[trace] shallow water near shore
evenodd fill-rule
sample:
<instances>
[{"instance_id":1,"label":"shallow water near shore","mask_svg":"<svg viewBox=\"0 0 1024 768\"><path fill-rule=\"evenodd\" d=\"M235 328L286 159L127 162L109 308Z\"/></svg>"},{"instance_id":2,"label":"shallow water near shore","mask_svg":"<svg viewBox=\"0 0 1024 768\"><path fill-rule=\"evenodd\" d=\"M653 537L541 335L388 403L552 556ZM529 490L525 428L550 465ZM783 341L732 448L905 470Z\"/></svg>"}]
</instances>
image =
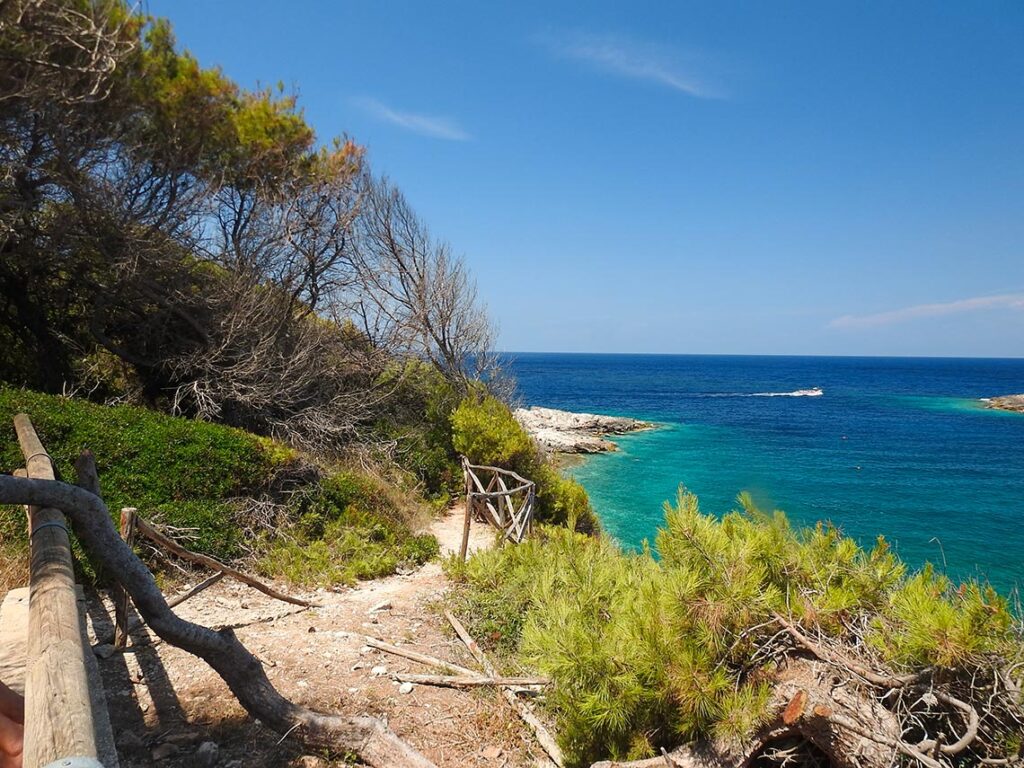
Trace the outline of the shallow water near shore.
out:
<instances>
[{"instance_id":1,"label":"shallow water near shore","mask_svg":"<svg viewBox=\"0 0 1024 768\"><path fill-rule=\"evenodd\" d=\"M1024 584L1024 415L986 409L978 398L1024 391L1024 360L614 355L515 354L510 363L527 404L640 418L661 423L662 429L614 438L622 450L589 458L568 470L584 484L607 531L631 548L654 536L663 518L662 502L674 498L680 482L699 495L703 510L719 515L735 507L735 496L746 489L762 507L783 509L801 525L828 519L868 546L882 533L913 568L931 560L955 578L984 577L1004 591ZM822 396L790 394L820 386Z\"/></svg>"}]
</instances>

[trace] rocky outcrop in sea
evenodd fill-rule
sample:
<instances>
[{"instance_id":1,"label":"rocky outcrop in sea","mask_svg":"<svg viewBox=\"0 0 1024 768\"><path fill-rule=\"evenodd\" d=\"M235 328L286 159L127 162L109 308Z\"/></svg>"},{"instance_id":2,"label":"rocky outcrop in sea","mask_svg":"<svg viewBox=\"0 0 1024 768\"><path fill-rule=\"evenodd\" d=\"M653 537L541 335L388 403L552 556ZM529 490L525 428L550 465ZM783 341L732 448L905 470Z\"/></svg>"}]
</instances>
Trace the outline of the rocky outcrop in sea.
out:
<instances>
[{"instance_id":1,"label":"rocky outcrop in sea","mask_svg":"<svg viewBox=\"0 0 1024 768\"><path fill-rule=\"evenodd\" d=\"M606 435L619 435L654 428L654 424L630 418L583 413L577 413L548 408L534 406L529 408L517 408L514 413L515 417L528 433L546 450L561 453L597 453L617 450L615 443L607 439Z\"/></svg>"},{"instance_id":2,"label":"rocky outcrop in sea","mask_svg":"<svg viewBox=\"0 0 1024 768\"><path fill-rule=\"evenodd\" d=\"M1024 394L1019 394L988 398L982 398L982 400L988 408L1011 411L1013 412L1024 413Z\"/></svg>"}]
</instances>

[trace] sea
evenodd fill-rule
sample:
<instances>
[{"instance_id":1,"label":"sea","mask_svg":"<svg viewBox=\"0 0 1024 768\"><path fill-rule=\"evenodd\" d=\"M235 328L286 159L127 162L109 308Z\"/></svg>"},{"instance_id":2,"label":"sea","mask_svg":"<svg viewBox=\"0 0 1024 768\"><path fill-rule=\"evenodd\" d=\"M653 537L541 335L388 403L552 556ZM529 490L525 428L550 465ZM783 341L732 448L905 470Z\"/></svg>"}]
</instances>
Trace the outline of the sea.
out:
<instances>
[{"instance_id":1,"label":"sea","mask_svg":"<svg viewBox=\"0 0 1024 768\"><path fill-rule=\"evenodd\" d=\"M698 495L703 512L721 515L737 507L736 495L747 490L764 510L782 509L799 525L829 521L868 547L882 534L913 570L929 562L956 580L979 578L1008 593L1024 585L1024 415L986 409L979 398L1024 392L1024 359L902 358L513 353L507 357L523 403L576 411L626 416L656 422L660 428L614 438L621 450L592 456L567 470L584 485L605 530L624 547L636 548L654 537L664 518L663 503L675 498L680 484Z\"/></svg>"}]
</instances>

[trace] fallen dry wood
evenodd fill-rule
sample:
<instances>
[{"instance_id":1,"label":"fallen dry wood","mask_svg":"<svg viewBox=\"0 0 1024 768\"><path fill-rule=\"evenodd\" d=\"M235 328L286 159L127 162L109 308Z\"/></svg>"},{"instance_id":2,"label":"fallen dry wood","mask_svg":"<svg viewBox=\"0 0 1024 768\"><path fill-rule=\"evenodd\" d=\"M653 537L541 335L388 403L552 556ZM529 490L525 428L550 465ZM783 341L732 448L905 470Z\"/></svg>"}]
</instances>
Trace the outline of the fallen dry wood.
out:
<instances>
[{"instance_id":1,"label":"fallen dry wood","mask_svg":"<svg viewBox=\"0 0 1024 768\"><path fill-rule=\"evenodd\" d=\"M219 571L208 578L184 592L167 601L168 608L174 608L181 604L222 580L226 574ZM129 635L138 629L143 626L143 622L135 616L128 623L125 629L125 634ZM109 634L105 636L97 639L97 645L109 644L113 642L114 638L114 634Z\"/></svg>"},{"instance_id":2,"label":"fallen dry wood","mask_svg":"<svg viewBox=\"0 0 1024 768\"><path fill-rule=\"evenodd\" d=\"M393 655L399 656L431 666L450 671L469 677L483 677L480 673L453 663L409 649L392 645L371 636L364 636L365 642L369 646Z\"/></svg>"},{"instance_id":3,"label":"fallen dry wood","mask_svg":"<svg viewBox=\"0 0 1024 768\"><path fill-rule=\"evenodd\" d=\"M541 678L517 677L487 677L479 675L446 676L438 675L402 673L394 673L392 677L401 682L406 682L444 687L465 688L492 686L516 686L520 687L549 685L549 681Z\"/></svg>"},{"instance_id":4,"label":"fallen dry wood","mask_svg":"<svg viewBox=\"0 0 1024 768\"><path fill-rule=\"evenodd\" d=\"M285 699L270 682L259 660L242 645L231 629L214 630L182 620L170 611L149 570L124 542L113 525L107 508L99 497L79 487L60 482L0 476L0 503L32 505L62 509L71 521L76 535L89 554L126 588L143 619L164 640L203 659L218 673L248 713L279 733L292 736L309 746L356 753L365 763L382 768L431 768L433 764L397 736L379 719L368 716L346 717L315 712Z\"/></svg>"},{"instance_id":5,"label":"fallen dry wood","mask_svg":"<svg viewBox=\"0 0 1024 768\"><path fill-rule=\"evenodd\" d=\"M513 691L507 687L502 687L502 694L519 715L522 720L533 730L537 740L553 762L560 768L564 765L564 760L560 749L554 739L527 703L518 699ZM460 638L470 652L478 661L490 677L494 678L498 677L495 669L476 642L461 623L451 612L446 610L445 615Z\"/></svg>"},{"instance_id":6,"label":"fallen dry wood","mask_svg":"<svg viewBox=\"0 0 1024 768\"><path fill-rule=\"evenodd\" d=\"M187 550L172 539L159 531L141 517L137 517L135 523L137 532L181 558L223 573L275 599L305 607L319 607L315 603L291 596L278 591L260 581L241 572L213 558Z\"/></svg>"},{"instance_id":7,"label":"fallen dry wood","mask_svg":"<svg viewBox=\"0 0 1024 768\"><path fill-rule=\"evenodd\" d=\"M718 768L756 765L758 756L784 739L796 737L808 741L829 756L829 765L833 768L889 768L897 763L897 752L901 751L899 722L896 717L871 696L838 678L829 664L820 660L792 659L780 672L771 699L772 720L744 742L705 739L679 747L659 757L630 761L603 761L592 764L591 768ZM927 768L938 768L927 758L921 762L919 754L903 753L916 758Z\"/></svg>"},{"instance_id":8,"label":"fallen dry wood","mask_svg":"<svg viewBox=\"0 0 1024 768\"><path fill-rule=\"evenodd\" d=\"M479 678L485 680L490 679L477 671L431 656L410 649L389 644L371 636L363 636L367 645L390 654L402 657L443 670L453 672L463 677ZM526 686L514 686L510 688L516 693L522 693L530 695L536 695L536 689Z\"/></svg>"}]
</instances>

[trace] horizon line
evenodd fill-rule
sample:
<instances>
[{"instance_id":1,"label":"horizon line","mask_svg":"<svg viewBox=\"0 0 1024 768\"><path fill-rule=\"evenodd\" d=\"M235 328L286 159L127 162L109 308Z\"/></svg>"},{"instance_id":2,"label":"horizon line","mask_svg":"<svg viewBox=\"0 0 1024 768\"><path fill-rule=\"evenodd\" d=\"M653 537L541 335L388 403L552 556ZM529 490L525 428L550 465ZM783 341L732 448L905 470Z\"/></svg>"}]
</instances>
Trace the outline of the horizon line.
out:
<instances>
[{"instance_id":1,"label":"horizon line","mask_svg":"<svg viewBox=\"0 0 1024 768\"><path fill-rule=\"evenodd\" d=\"M556 351L502 350L493 350L490 354L505 355L527 354L532 355L580 355L631 356L635 357L648 356L679 357L768 357L791 358L830 358L853 359L901 359L944 360L995 360L1024 361L1024 354L1003 356L939 355L909 354L904 355L892 354L804 354L782 353L729 353L663 352L630 352Z\"/></svg>"}]
</instances>

